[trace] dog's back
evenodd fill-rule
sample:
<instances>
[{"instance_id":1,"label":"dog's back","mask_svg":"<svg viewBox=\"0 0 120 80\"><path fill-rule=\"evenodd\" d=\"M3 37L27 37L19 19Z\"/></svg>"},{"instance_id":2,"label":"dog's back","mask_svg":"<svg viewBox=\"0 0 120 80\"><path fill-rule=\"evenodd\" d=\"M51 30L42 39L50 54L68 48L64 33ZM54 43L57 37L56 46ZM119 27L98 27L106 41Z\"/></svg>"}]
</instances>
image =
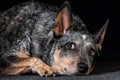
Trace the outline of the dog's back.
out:
<instances>
[{"instance_id":1,"label":"dog's back","mask_svg":"<svg viewBox=\"0 0 120 80\"><path fill-rule=\"evenodd\" d=\"M49 5L36 2L26 2L24 3L23 3L11 8L8 10L4 12L0 15L0 42L2 45L0 45L0 54L4 52L4 48L6 52L6 48L7 49L11 46L18 37L22 37L21 38L25 36L32 37L40 39L44 39L48 34L52 28L52 27L54 23L55 15L57 14L55 14L57 9L54 7L50 7ZM6 43L4 44L1 43Z\"/></svg>"}]
</instances>

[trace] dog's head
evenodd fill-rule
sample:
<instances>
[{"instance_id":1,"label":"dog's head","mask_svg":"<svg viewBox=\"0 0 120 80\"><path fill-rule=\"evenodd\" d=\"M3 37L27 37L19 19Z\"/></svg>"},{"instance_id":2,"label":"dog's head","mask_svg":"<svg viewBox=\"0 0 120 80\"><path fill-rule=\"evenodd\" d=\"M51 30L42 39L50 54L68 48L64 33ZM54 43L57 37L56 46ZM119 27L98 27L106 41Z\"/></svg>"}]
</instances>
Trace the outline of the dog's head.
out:
<instances>
[{"instance_id":1,"label":"dog's head","mask_svg":"<svg viewBox=\"0 0 120 80\"><path fill-rule=\"evenodd\" d=\"M56 16L55 23L52 31L54 35L54 41L53 46L50 53L51 57L51 66L52 66L57 70L58 74L63 75L70 75L74 74L81 75L85 75L89 74L92 70L94 66L95 60L94 60L97 55L99 55L99 51L101 51L102 47L102 45L106 31L108 23L108 19L106 22L100 30L95 34L94 35L88 32L84 24L79 17L73 16L71 12L70 6L68 2L65 2L62 6L58 12Z\"/></svg>"}]
</instances>

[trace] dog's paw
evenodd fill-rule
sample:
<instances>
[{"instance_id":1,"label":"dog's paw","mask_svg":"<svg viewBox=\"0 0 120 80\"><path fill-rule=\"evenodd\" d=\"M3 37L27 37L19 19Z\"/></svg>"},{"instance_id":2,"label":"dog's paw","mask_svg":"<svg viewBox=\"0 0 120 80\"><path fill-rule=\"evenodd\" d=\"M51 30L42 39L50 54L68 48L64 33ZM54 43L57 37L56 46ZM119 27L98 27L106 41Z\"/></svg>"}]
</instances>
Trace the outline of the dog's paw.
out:
<instances>
[{"instance_id":1,"label":"dog's paw","mask_svg":"<svg viewBox=\"0 0 120 80\"><path fill-rule=\"evenodd\" d=\"M56 76L56 69L53 68L53 67L49 67L51 68L48 68L47 73L45 74L46 78L48 76L54 76L52 77Z\"/></svg>"},{"instance_id":2,"label":"dog's paw","mask_svg":"<svg viewBox=\"0 0 120 80\"><path fill-rule=\"evenodd\" d=\"M54 67L47 66L43 66L45 67L42 67L38 70L40 71L37 71L40 76L46 76L44 77L51 76L56 76L56 69L52 68Z\"/></svg>"},{"instance_id":3,"label":"dog's paw","mask_svg":"<svg viewBox=\"0 0 120 80\"><path fill-rule=\"evenodd\" d=\"M32 69L33 72L37 72L40 76L47 76L45 77L50 76L55 76L56 70L56 69L51 66L49 66L40 59L33 57L35 58L31 58L31 62L30 65Z\"/></svg>"}]
</instances>

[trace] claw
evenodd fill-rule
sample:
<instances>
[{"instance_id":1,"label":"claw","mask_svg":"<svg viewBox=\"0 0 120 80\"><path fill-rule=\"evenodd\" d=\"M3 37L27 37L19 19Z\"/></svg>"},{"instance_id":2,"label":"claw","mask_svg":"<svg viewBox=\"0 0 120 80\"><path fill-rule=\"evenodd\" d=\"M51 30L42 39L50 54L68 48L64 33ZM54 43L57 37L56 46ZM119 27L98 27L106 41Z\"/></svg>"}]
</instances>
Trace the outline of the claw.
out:
<instances>
[{"instance_id":1,"label":"claw","mask_svg":"<svg viewBox=\"0 0 120 80\"><path fill-rule=\"evenodd\" d=\"M52 76L53 77L57 76L57 73L53 73Z\"/></svg>"}]
</instances>

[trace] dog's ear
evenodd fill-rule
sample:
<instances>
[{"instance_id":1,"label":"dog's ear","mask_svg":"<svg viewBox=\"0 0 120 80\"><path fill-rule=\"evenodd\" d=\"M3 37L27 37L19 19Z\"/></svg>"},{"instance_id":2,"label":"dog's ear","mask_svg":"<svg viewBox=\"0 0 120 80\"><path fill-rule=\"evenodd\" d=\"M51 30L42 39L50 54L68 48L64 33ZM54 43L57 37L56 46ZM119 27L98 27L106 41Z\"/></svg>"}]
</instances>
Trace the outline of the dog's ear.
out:
<instances>
[{"instance_id":1,"label":"dog's ear","mask_svg":"<svg viewBox=\"0 0 120 80\"><path fill-rule=\"evenodd\" d=\"M94 34L95 39L97 43L98 49L101 50L102 48L102 43L103 43L106 32L109 21L109 20L108 18L103 26L98 32Z\"/></svg>"},{"instance_id":2,"label":"dog's ear","mask_svg":"<svg viewBox=\"0 0 120 80\"><path fill-rule=\"evenodd\" d=\"M71 27L72 19L72 15L70 6L69 2L65 1L67 2L64 2L64 3L59 10L56 16L55 23L53 28L53 32L55 36L60 36L65 35L67 30Z\"/></svg>"}]
</instances>

